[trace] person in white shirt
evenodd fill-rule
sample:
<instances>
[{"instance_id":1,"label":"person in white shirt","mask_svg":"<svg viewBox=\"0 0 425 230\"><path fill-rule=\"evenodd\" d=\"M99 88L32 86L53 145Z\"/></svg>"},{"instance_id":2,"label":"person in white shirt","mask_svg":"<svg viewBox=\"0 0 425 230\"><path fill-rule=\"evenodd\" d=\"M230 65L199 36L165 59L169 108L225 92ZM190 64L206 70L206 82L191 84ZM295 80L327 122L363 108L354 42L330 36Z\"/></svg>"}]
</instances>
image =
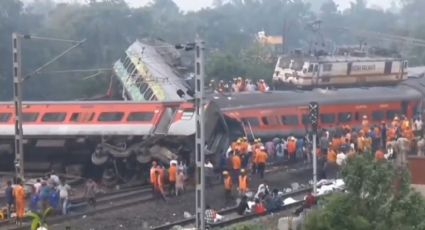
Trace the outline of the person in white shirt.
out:
<instances>
[{"instance_id":1,"label":"person in white shirt","mask_svg":"<svg viewBox=\"0 0 425 230\"><path fill-rule=\"evenodd\" d=\"M34 182L34 186L33 184L35 190L35 194L39 194L40 192L40 191L42 184L40 179L37 179L35 184Z\"/></svg>"},{"instance_id":2,"label":"person in white shirt","mask_svg":"<svg viewBox=\"0 0 425 230\"><path fill-rule=\"evenodd\" d=\"M61 203L62 210L62 214L65 215L67 214L67 208L69 197L69 195L71 188L69 185L64 182L63 182L56 188L58 189Z\"/></svg>"}]
</instances>

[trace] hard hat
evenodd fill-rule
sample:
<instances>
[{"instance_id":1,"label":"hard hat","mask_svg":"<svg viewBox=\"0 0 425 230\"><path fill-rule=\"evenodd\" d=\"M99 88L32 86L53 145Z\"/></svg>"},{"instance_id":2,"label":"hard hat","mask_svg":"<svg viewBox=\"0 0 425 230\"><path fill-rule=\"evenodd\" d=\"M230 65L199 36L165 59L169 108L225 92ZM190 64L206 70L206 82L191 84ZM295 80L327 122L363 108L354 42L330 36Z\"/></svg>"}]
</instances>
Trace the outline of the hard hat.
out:
<instances>
[{"instance_id":1,"label":"hard hat","mask_svg":"<svg viewBox=\"0 0 425 230\"><path fill-rule=\"evenodd\" d=\"M229 174L228 171L223 171L223 175L228 175Z\"/></svg>"},{"instance_id":2,"label":"hard hat","mask_svg":"<svg viewBox=\"0 0 425 230\"><path fill-rule=\"evenodd\" d=\"M396 116L395 115L394 120L399 120L398 116Z\"/></svg>"},{"instance_id":3,"label":"hard hat","mask_svg":"<svg viewBox=\"0 0 425 230\"><path fill-rule=\"evenodd\" d=\"M263 146L260 147L261 150L265 150L265 147Z\"/></svg>"},{"instance_id":4,"label":"hard hat","mask_svg":"<svg viewBox=\"0 0 425 230\"><path fill-rule=\"evenodd\" d=\"M238 138L237 143L241 143L241 139L239 139Z\"/></svg>"},{"instance_id":5,"label":"hard hat","mask_svg":"<svg viewBox=\"0 0 425 230\"><path fill-rule=\"evenodd\" d=\"M261 138L256 139L260 142L261 142Z\"/></svg>"},{"instance_id":6,"label":"hard hat","mask_svg":"<svg viewBox=\"0 0 425 230\"><path fill-rule=\"evenodd\" d=\"M245 173L245 169L241 169L240 171L241 173Z\"/></svg>"},{"instance_id":7,"label":"hard hat","mask_svg":"<svg viewBox=\"0 0 425 230\"><path fill-rule=\"evenodd\" d=\"M246 135L245 137L241 138L246 141L247 139Z\"/></svg>"},{"instance_id":8,"label":"hard hat","mask_svg":"<svg viewBox=\"0 0 425 230\"><path fill-rule=\"evenodd\" d=\"M363 115L363 119L367 119L367 115Z\"/></svg>"}]
</instances>

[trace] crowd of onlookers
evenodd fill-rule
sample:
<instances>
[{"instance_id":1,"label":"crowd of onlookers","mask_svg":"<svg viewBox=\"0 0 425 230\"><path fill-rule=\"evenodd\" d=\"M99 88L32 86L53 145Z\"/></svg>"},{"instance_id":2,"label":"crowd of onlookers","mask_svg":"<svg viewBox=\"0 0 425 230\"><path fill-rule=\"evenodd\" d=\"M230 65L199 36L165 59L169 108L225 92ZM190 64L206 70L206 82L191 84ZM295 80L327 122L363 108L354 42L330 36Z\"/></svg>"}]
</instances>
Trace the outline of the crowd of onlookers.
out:
<instances>
[{"instance_id":1,"label":"crowd of onlookers","mask_svg":"<svg viewBox=\"0 0 425 230\"><path fill-rule=\"evenodd\" d=\"M20 178L7 181L7 186L5 190L5 196L7 207L5 211L1 215L6 219L12 219L12 213L15 213L17 223L21 224L27 210L27 208L32 212L43 212L49 208L55 213L67 214L70 207L71 186L65 182L64 178L61 178L52 171L52 172L42 178L35 179L35 183L30 183L24 184ZM88 179L85 185L84 197L85 197L89 205L95 206L96 202L96 193L98 192L97 185L92 179ZM32 191L26 191L28 187Z\"/></svg>"},{"instance_id":2,"label":"crowd of onlookers","mask_svg":"<svg viewBox=\"0 0 425 230\"><path fill-rule=\"evenodd\" d=\"M209 88L213 91L218 93L241 92L253 92L255 91L266 92L270 90L270 88L267 84L263 79L261 79L256 82L253 81L249 79L244 79L241 77L237 77L239 78L234 78L233 80L226 82L223 80L219 80L217 83L215 80L211 80L209 84Z\"/></svg>"}]
</instances>

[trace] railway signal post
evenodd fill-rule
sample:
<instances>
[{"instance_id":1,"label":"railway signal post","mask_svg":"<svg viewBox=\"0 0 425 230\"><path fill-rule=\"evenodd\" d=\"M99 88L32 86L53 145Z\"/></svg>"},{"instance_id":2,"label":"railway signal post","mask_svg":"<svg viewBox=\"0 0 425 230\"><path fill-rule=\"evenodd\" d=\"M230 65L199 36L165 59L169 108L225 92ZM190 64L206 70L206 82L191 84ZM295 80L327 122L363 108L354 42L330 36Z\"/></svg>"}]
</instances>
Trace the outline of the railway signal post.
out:
<instances>
[{"instance_id":1,"label":"railway signal post","mask_svg":"<svg viewBox=\"0 0 425 230\"><path fill-rule=\"evenodd\" d=\"M195 146L196 163L196 229L201 230L206 229L205 220L205 156L204 151L205 147L204 116L204 64L203 56L204 48L204 42L198 38L197 38L195 42L195 104L196 114L195 112L196 120L196 148Z\"/></svg>"},{"instance_id":2,"label":"railway signal post","mask_svg":"<svg viewBox=\"0 0 425 230\"><path fill-rule=\"evenodd\" d=\"M317 132L318 124L319 108L319 104L316 102L311 102L309 105L309 117L311 122L313 137L313 148L312 152L313 156L313 194L316 195L317 193L317 146L316 140L317 142Z\"/></svg>"}]
</instances>

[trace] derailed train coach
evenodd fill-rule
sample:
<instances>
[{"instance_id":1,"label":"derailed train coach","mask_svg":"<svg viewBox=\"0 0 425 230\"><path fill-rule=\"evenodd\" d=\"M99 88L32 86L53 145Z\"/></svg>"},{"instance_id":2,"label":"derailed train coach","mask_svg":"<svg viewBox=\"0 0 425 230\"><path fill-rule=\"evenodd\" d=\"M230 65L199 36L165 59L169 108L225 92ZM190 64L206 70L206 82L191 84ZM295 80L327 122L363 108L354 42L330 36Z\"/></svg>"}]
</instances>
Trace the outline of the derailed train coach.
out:
<instances>
[{"instance_id":1,"label":"derailed train coach","mask_svg":"<svg viewBox=\"0 0 425 230\"><path fill-rule=\"evenodd\" d=\"M383 121L390 123L394 117L404 115L411 118L422 113L423 93L420 88L414 88L408 85L399 85L397 86L361 88L352 88L328 90L318 89L306 91L300 90L274 91L265 93L255 92L246 92L234 94L216 94L211 96L211 100L217 103L226 117L230 128L241 126L244 133L238 134L258 137L269 138L293 135L303 136L310 130L308 105L311 101L315 101L320 104L319 127L329 129L344 125L348 125L352 127L360 127L363 116L367 116L370 125L378 125Z\"/></svg>"},{"instance_id":2,"label":"derailed train coach","mask_svg":"<svg viewBox=\"0 0 425 230\"><path fill-rule=\"evenodd\" d=\"M62 171L69 167L80 168L84 172L100 171L106 178L124 178L143 170L149 169L149 164L153 159L167 164L172 159L178 159L186 162L190 165L194 160L195 111L193 103L180 101L168 102L151 102L94 101L90 102L23 102L23 128L24 136L25 168L32 170L44 170L53 169ZM228 129L221 112L214 102L210 102L205 106L206 132L206 153L208 158L212 160L228 146ZM7 170L13 170L14 149L14 107L12 103L0 103L0 140L1 168Z\"/></svg>"}]
</instances>

